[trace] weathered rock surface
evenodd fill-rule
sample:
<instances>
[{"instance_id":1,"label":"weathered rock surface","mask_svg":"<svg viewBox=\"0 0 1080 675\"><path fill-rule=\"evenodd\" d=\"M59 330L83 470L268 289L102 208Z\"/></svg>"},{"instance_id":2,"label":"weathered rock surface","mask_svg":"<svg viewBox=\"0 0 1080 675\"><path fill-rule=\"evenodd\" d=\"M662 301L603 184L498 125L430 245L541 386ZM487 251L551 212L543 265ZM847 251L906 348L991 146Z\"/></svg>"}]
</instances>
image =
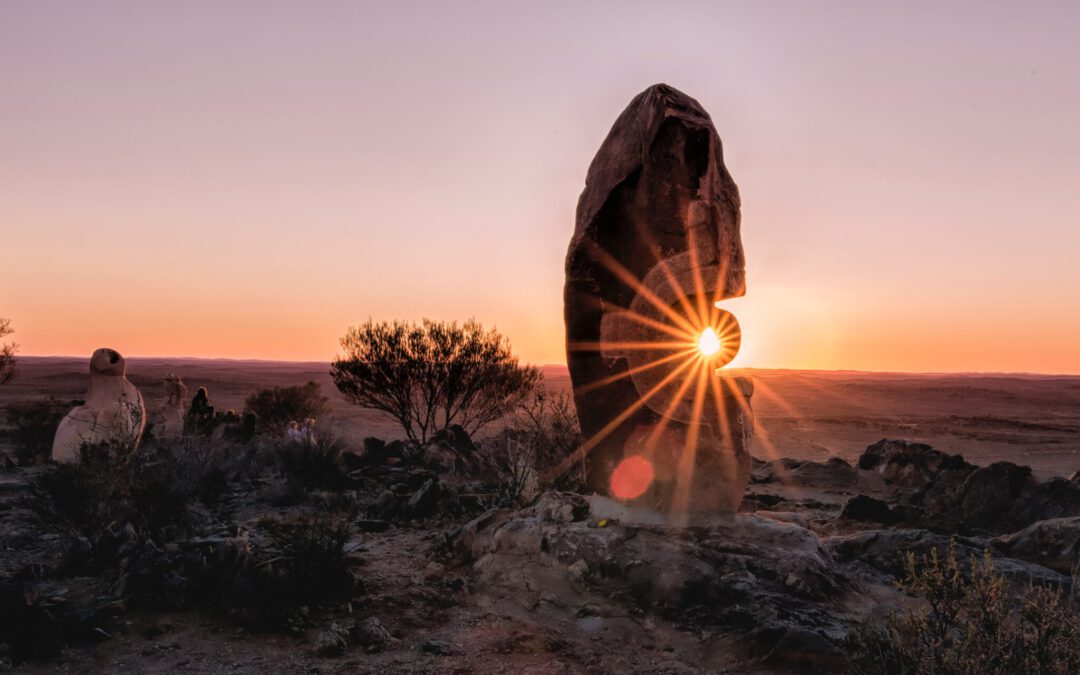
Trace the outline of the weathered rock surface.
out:
<instances>
[{"instance_id":1,"label":"weathered rock surface","mask_svg":"<svg viewBox=\"0 0 1080 675\"><path fill-rule=\"evenodd\" d=\"M920 487L932 481L942 470L972 468L958 455L950 456L934 449L929 445L904 441L883 439L867 448L859 459L859 469L877 471L887 483L905 487Z\"/></svg>"},{"instance_id":2,"label":"weathered rock surface","mask_svg":"<svg viewBox=\"0 0 1080 675\"><path fill-rule=\"evenodd\" d=\"M944 534L1006 534L1042 520L1080 515L1080 484L1063 478L1041 481L1032 476L1030 467L1000 461L985 467L972 466L959 455L946 455L924 444L884 440L868 447L859 460L860 469L877 472L885 482L900 489L899 502L904 508L887 522L922 528Z\"/></svg>"},{"instance_id":3,"label":"weathered rock surface","mask_svg":"<svg viewBox=\"0 0 1080 675\"><path fill-rule=\"evenodd\" d=\"M105 444L115 444L132 450L137 447L146 424L146 410L141 393L125 376L125 359L113 349L102 348L95 351L90 360L90 383L85 403L69 412L59 424L53 443L52 457L55 462L67 463L79 461L81 447Z\"/></svg>"},{"instance_id":4,"label":"weathered rock surface","mask_svg":"<svg viewBox=\"0 0 1080 675\"><path fill-rule=\"evenodd\" d=\"M934 548L943 556L953 541L963 571L967 570L967 561L972 556L980 559L987 548L979 542L960 538L951 538L923 530L899 529L869 530L848 535L832 537L827 540L827 549L843 564L853 563L860 567L868 567L898 578L904 575L904 556L912 552L917 556L929 555ZM1002 556L994 555L995 571L1017 583L1031 582L1040 584L1066 587L1072 582L1068 577L1044 566Z\"/></svg>"},{"instance_id":5,"label":"weathered rock surface","mask_svg":"<svg viewBox=\"0 0 1080 675\"><path fill-rule=\"evenodd\" d=\"M1036 563L1066 575L1073 575L1080 567L1080 517L1047 519L1033 524L1017 532L994 539L991 543L999 551L1008 556Z\"/></svg>"},{"instance_id":6,"label":"weathered rock surface","mask_svg":"<svg viewBox=\"0 0 1080 675\"><path fill-rule=\"evenodd\" d=\"M751 474L754 483L771 483L776 482L787 485L828 489L850 489L856 487L859 481L858 471L842 458L833 457L823 462L795 460L786 458L764 463L756 467Z\"/></svg>"},{"instance_id":7,"label":"weathered rock surface","mask_svg":"<svg viewBox=\"0 0 1080 675\"><path fill-rule=\"evenodd\" d=\"M799 658L793 644L807 644L806 640L794 640L801 630L815 634L817 643L812 650L818 657L835 652L827 647L843 637L843 622L833 609L835 599L850 587L847 579L817 535L802 527L749 514L719 519L709 526L680 529L643 525L630 525L590 515L588 503L580 496L562 493L545 493L535 506L519 511L490 512L464 526L456 540L459 552L479 572L478 587L490 592L501 587L519 595L539 592L543 600L572 608L582 601L582 592L598 594L638 611L654 613L680 623L710 626L743 634L762 656L775 652L785 638L792 644L772 656L778 662Z\"/></svg>"},{"instance_id":8,"label":"weathered rock surface","mask_svg":"<svg viewBox=\"0 0 1080 675\"><path fill-rule=\"evenodd\" d=\"M641 455L650 463L648 487L641 495L621 495L637 503L676 512L736 512L750 473L748 410L753 387L747 379L722 377L716 382L706 367L698 378L690 369L697 355L672 360L672 353L693 349L706 326L721 328L721 320L727 321L732 339L739 333L733 316L714 307L715 302L745 293L744 259L740 237L740 194L723 163L721 141L708 115L696 100L662 83L639 94L619 116L589 168L566 261L565 312L569 368L585 444L588 480L593 491L612 495L611 476L624 458ZM681 374L698 381L706 398L697 408L693 396L670 381ZM691 455L690 470L679 469L680 457Z\"/></svg>"}]
</instances>

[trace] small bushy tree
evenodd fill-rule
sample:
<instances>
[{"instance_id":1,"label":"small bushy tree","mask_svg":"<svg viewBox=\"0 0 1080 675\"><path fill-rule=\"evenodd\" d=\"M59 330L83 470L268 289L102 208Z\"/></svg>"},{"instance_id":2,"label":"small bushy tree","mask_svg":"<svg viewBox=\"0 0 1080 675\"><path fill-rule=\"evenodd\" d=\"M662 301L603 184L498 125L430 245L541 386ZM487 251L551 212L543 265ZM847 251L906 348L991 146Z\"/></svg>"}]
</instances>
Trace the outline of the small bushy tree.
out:
<instances>
[{"instance_id":1,"label":"small bushy tree","mask_svg":"<svg viewBox=\"0 0 1080 675\"><path fill-rule=\"evenodd\" d=\"M333 361L331 374L337 387L350 402L387 413L396 419L410 439L425 442L436 433L458 423L470 434L518 407L539 381L539 370L532 366L522 366L512 352L508 340L494 329L486 330L473 319L462 323L425 320L420 324L401 321L367 323L350 329L341 342L345 354Z\"/></svg>"},{"instance_id":2,"label":"small bushy tree","mask_svg":"<svg viewBox=\"0 0 1080 675\"><path fill-rule=\"evenodd\" d=\"M15 354L19 345L12 343L0 343L0 384L6 383L14 377L15 373ZM5 318L0 318L0 338L4 338L14 332L10 325L10 320Z\"/></svg>"},{"instance_id":3,"label":"small bushy tree","mask_svg":"<svg viewBox=\"0 0 1080 675\"><path fill-rule=\"evenodd\" d=\"M300 386L275 386L263 389L247 397L245 401L245 412L253 412L264 427L278 431L282 429L291 421L302 421L308 418L319 418L326 413L328 400L323 394L319 384L313 381Z\"/></svg>"}]
</instances>

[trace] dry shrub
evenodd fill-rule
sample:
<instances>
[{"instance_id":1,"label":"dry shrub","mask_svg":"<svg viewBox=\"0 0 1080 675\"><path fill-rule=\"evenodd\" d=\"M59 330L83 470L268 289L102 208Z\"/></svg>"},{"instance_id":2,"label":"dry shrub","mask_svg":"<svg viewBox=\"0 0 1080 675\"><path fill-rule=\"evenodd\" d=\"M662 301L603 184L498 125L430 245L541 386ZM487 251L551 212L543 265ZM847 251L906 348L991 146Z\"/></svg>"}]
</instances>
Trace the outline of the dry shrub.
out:
<instances>
[{"instance_id":1,"label":"dry shrub","mask_svg":"<svg viewBox=\"0 0 1080 675\"><path fill-rule=\"evenodd\" d=\"M349 601L354 589L354 581L349 569L344 547L355 530L353 524L359 513L359 508L354 500L339 497L333 498L311 510L292 514L286 517L266 518L258 523L265 536L265 544L256 547L256 563L259 573L260 596L266 604L263 609L263 623L270 628L281 628L297 622L302 608Z\"/></svg>"},{"instance_id":2,"label":"dry shrub","mask_svg":"<svg viewBox=\"0 0 1080 675\"><path fill-rule=\"evenodd\" d=\"M195 515L193 507L200 504L215 505L230 484L244 474L251 463L250 453L232 448L214 447L204 438L190 438L174 442L159 441L136 450L126 447L107 444L83 447L80 462L53 466L38 481L39 502L38 513L46 520L72 533L84 536L94 541L105 531L112 531L130 524L140 533L161 543L185 534Z\"/></svg>"},{"instance_id":3,"label":"dry shrub","mask_svg":"<svg viewBox=\"0 0 1080 675\"><path fill-rule=\"evenodd\" d=\"M276 386L262 389L251 395L245 401L245 411L254 413L263 427L274 434L283 431L291 420L301 422L309 418L320 419L328 410L328 398L323 395L319 384L313 381L299 386Z\"/></svg>"},{"instance_id":4,"label":"dry shrub","mask_svg":"<svg viewBox=\"0 0 1080 675\"><path fill-rule=\"evenodd\" d=\"M16 364L15 355L18 349L18 345L11 343L0 343L0 385L7 383L15 377L15 366ZM0 339L15 332L10 326L10 320L5 318L0 318Z\"/></svg>"},{"instance_id":5,"label":"dry shrub","mask_svg":"<svg viewBox=\"0 0 1080 675\"><path fill-rule=\"evenodd\" d=\"M11 427L10 436L15 446L17 463L24 466L35 464L50 457L53 442L58 425L68 411L73 407L73 403L62 403L51 397L43 399L21 401L8 404L4 412L8 423Z\"/></svg>"},{"instance_id":6,"label":"dry shrub","mask_svg":"<svg viewBox=\"0 0 1080 675\"><path fill-rule=\"evenodd\" d=\"M506 499L516 502L530 502L541 492L548 489L580 491L584 485L583 466L571 460L580 443L580 430L572 397L566 392L549 392L542 381L523 402L512 420L499 435L482 443L481 452L496 475L500 491Z\"/></svg>"},{"instance_id":7,"label":"dry shrub","mask_svg":"<svg viewBox=\"0 0 1080 675\"><path fill-rule=\"evenodd\" d=\"M345 470L341 454L346 450L346 442L333 426L319 426L312 437L301 440L282 440L275 443L273 447L274 460L282 477L307 489L345 490L353 485Z\"/></svg>"},{"instance_id":8,"label":"dry shrub","mask_svg":"<svg viewBox=\"0 0 1080 675\"><path fill-rule=\"evenodd\" d=\"M920 558L910 552L905 557L905 577L897 583L898 588L922 600L920 607L891 615L884 625L862 629L853 637L853 671L863 673L959 675L1012 675L1018 673L1061 675L1080 672L1080 621L1075 593L1056 588L1031 584L1015 594L1006 579L997 573L988 551L981 560L972 555L966 570L957 559L953 544L943 559L935 549Z\"/></svg>"}]
</instances>

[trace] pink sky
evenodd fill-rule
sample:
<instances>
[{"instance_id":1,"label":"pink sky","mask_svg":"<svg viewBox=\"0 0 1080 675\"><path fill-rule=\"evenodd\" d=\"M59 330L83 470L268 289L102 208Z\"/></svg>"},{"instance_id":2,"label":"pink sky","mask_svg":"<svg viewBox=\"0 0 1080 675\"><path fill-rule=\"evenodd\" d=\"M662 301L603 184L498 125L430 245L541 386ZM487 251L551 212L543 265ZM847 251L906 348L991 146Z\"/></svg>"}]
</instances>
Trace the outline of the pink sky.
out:
<instances>
[{"instance_id":1,"label":"pink sky","mask_svg":"<svg viewBox=\"0 0 1080 675\"><path fill-rule=\"evenodd\" d=\"M0 315L11 318L24 354L86 354L106 344L126 354L329 360L347 326L367 319L476 318L505 332L526 361L563 363L562 262L587 166L615 117L637 91L662 80L691 94L709 110L725 144L727 164L742 192L749 294L728 306L742 322L745 344L735 366L933 371L976 370L1080 373L1080 7L1079 3L919 2L659 3L53 2L6 0L0 7Z\"/></svg>"}]
</instances>

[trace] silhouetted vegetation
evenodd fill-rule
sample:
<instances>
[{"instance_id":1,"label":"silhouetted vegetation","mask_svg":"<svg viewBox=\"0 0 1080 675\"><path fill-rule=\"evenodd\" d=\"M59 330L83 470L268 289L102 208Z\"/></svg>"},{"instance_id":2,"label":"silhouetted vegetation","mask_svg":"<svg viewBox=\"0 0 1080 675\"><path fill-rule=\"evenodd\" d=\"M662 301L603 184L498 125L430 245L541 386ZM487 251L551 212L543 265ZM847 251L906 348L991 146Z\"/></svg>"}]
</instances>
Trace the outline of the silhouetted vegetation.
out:
<instances>
[{"instance_id":1,"label":"silhouetted vegetation","mask_svg":"<svg viewBox=\"0 0 1080 675\"><path fill-rule=\"evenodd\" d=\"M359 512L355 503L345 498L337 498L287 518L269 518L259 522L269 541L257 552L256 564L266 603L266 618L281 627L298 622L295 614L303 607L347 600L352 594L354 583L345 558L345 546L354 530L353 523Z\"/></svg>"},{"instance_id":2,"label":"silhouetted vegetation","mask_svg":"<svg viewBox=\"0 0 1080 675\"><path fill-rule=\"evenodd\" d=\"M435 434L457 423L471 435L484 426L515 410L539 382L539 371L534 367L521 365L511 351L508 340L494 329L485 331L478 322L436 322L425 319L420 325L401 321L368 323L350 329L341 342L345 354L333 362L331 372L336 386L349 401L364 407L382 411L396 418L409 438L424 443Z\"/></svg>"},{"instance_id":3,"label":"silhouetted vegetation","mask_svg":"<svg viewBox=\"0 0 1080 675\"><path fill-rule=\"evenodd\" d=\"M884 626L866 628L854 638L855 672L866 673L961 675L1007 675L1023 673L1062 675L1080 672L1080 617L1075 596L1058 588L1030 585L1018 594L1013 593L1006 578L996 573L989 552L981 560L973 555L966 567L957 560L953 545L942 558L936 549L921 557L909 552L905 559L905 575L896 587L917 597L921 606L890 616Z\"/></svg>"},{"instance_id":4,"label":"silhouetted vegetation","mask_svg":"<svg viewBox=\"0 0 1080 675\"><path fill-rule=\"evenodd\" d=\"M16 461L21 465L30 465L49 458L57 427L71 406L51 398L22 401L8 404L5 410L6 419L11 428L9 434L15 446Z\"/></svg>"},{"instance_id":5,"label":"silhouetted vegetation","mask_svg":"<svg viewBox=\"0 0 1080 675\"><path fill-rule=\"evenodd\" d=\"M351 484L342 463L342 454L345 449L345 443L332 427L323 424L316 431L300 440L284 440L276 442L274 446L274 457L283 477L288 480L295 481L306 489L343 489Z\"/></svg>"},{"instance_id":6,"label":"silhouetted vegetation","mask_svg":"<svg viewBox=\"0 0 1080 675\"><path fill-rule=\"evenodd\" d=\"M18 344L6 343L0 343L0 385L8 382L15 376L15 354L18 348ZM14 332L10 324L10 320L5 318L0 318L0 338L4 338Z\"/></svg>"},{"instance_id":7,"label":"silhouetted vegetation","mask_svg":"<svg viewBox=\"0 0 1080 675\"><path fill-rule=\"evenodd\" d=\"M214 503L227 487L226 468L232 462L225 453L217 452L201 440L189 439L171 444L148 445L138 451L106 445L86 446L81 450L81 462L54 466L38 480L39 491L49 498L40 505L39 512L70 533L96 539L104 532L131 525L138 533L161 542L170 540L183 533L191 521L191 507L199 502Z\"/></svg>"},{"instance_id":8,"label":"silhouetted vegetation","mask_svg":"<svg viewBox=\"0 0 1080 675\"><path fill-rule=\"evenodd\" d=\"M541 379L537 386L525 397L513 418L499 435L482 443L481 452L499 480L499 489L505 498L513 502L529 502L544 489L571 490L584 489L583 466L572 461L574 451L580 444L580 429L572 397L566 392L549 392Z\"/></svg>"},{"instance_id":9,"label":"silhouetted vegetation","mask_svg":"<svg viewBox=\"0 0 1080 675\"><path fill-rule=\"evenodd\" d=\"M322 393L320 385L315 382L309 382L304 385L265 388L249 396L245 401L245 412L251 412L257 415L259 421L263 428L278 434L291 421L301 422L309 418L321 418L328 410L327 404L328 400Z\"/></svg>"}]
</instances>

